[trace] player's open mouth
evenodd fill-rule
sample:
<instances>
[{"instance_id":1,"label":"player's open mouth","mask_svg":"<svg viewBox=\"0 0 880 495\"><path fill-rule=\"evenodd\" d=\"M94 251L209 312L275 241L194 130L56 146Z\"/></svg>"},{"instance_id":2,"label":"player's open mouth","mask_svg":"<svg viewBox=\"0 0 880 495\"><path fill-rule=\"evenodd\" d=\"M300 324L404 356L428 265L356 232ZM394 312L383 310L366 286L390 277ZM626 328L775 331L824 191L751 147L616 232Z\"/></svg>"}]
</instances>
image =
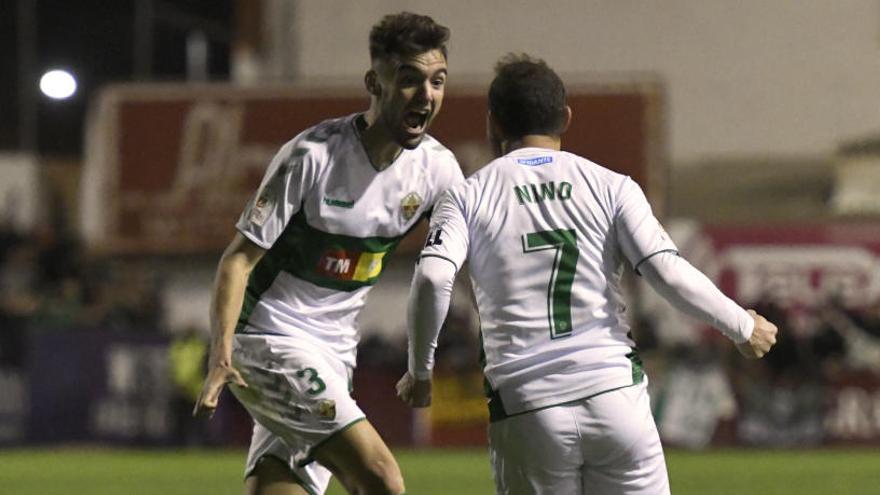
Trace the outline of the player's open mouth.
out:
<instances>
[{"instance_id":1,"label":"player's open mouth","mask_svg":"<svg viewBox=\"0 0 880 495\"><path fill-rule=\"evenodd\" d=\"M427 124L429 113L428 111L409 111L404 114L403 121L404 125L409 133L418 134L424 132Z\"/></svg>"}]
</instances>

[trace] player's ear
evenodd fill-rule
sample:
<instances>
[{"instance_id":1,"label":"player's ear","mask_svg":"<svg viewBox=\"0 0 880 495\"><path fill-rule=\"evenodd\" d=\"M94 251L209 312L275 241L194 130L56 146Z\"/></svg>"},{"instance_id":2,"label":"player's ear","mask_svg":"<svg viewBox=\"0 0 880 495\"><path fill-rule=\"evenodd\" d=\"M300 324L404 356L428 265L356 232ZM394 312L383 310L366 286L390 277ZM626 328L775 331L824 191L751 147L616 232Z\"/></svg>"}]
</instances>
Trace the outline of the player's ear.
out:
<instances>
[{"instance_id":1,"label":"player's ear","mask_svg":"<svg viewBox=\"0 0 880 495\"><path fill-rule=\"evenodd\" d=\"M378 73L373 69L369 69L366 73L364 77L364 81L366 89L372 95L377 97L381 96L381 86L378 80Z\"/></svg>"},{"instance_id":2,"label":"player's ear","mask_svg":"<svg viewBox=\"0 0 880 495\"><path fill-rule=\"evenodd\" d=\"M566 105L565 108L565 114L564 123L560 132L560 135L566 132L570 125L572 117L572 110L570 106Z\"/></svg>"}]
</instances>

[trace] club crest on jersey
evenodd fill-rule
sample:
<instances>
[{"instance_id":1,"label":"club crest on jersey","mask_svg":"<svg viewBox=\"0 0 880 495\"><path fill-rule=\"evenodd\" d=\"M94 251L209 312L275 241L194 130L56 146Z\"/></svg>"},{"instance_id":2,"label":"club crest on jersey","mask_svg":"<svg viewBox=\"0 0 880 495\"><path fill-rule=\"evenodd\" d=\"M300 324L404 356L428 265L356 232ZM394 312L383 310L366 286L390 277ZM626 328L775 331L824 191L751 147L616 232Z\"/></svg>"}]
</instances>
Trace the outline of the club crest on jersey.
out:
<instances>
[{"instance_id":1,"label":"club crest on jersey","mask_svg":"<svg viewBox=\"0 0 880 495\"><path fill-rule=\"evenodd\" d=\"M418 193L414 192L410 192L401 200L401 213L405 221L411 220L418 210L422 203L422 199Z\"/></svg>"},{"instance_id":2,"label":"club crest on jersey","mask_svg":"<svg viewBox=\"0 0 880 495\"><path fill-rule=\"evenodd\" d=\"M335 419L336 415L336 408L335 401L331 400L321 400L318 404L318 414L321 418L330 420Z\"/></svg>"}]
</instances>

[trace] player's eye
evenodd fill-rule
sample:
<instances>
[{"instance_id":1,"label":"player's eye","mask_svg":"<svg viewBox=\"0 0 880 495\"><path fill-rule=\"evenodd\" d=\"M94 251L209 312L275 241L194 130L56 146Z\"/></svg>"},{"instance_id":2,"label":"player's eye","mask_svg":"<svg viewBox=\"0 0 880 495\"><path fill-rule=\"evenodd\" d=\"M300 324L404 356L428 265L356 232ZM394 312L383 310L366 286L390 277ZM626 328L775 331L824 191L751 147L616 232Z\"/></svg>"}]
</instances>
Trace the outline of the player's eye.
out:
<instances>
[{"instance_id":1,"label":"player's eye","mask_svg":"<svg viewBox=\"0 0 880 495\"><path fill-rule=\"evenodd\" d=\"M411 86L420 84L422 78L412 75L404 75L399 79L399 83L404 86Z\"/></svg>"},{"instance_id":2,"label":"player's eye","mask_svg":"<svg viewBox=\"0 0 880 495\"><path fill-rule=\"evenodd\" d=\"M445 85L445 78L436 78L432 80L432 84L435 88L439 89Z\"/></svg>"}]
</instances>

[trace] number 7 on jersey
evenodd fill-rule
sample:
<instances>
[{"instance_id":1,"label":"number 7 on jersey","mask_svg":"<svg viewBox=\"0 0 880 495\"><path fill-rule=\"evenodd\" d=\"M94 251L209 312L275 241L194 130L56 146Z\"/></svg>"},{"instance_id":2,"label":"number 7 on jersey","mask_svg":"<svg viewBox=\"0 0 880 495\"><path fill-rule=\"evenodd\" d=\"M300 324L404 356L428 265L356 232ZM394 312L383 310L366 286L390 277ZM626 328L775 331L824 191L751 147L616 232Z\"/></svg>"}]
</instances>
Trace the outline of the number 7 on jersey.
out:
<instances>
[{"instance_id":1,"label":"number 7 on jersey","mask_svg":"<svg viewBox=\"0 0 880 495\"><path fill-rule=\"evenodd\" d=\"M548 316L551 338L565 337L571 334L571 292L576 267L579 256L576 232L572 229L557 229L530 233L522 236L523 252L527 254L539 251L553 249L555 252L548 290Z\"/></svg>"}]
</instances>

